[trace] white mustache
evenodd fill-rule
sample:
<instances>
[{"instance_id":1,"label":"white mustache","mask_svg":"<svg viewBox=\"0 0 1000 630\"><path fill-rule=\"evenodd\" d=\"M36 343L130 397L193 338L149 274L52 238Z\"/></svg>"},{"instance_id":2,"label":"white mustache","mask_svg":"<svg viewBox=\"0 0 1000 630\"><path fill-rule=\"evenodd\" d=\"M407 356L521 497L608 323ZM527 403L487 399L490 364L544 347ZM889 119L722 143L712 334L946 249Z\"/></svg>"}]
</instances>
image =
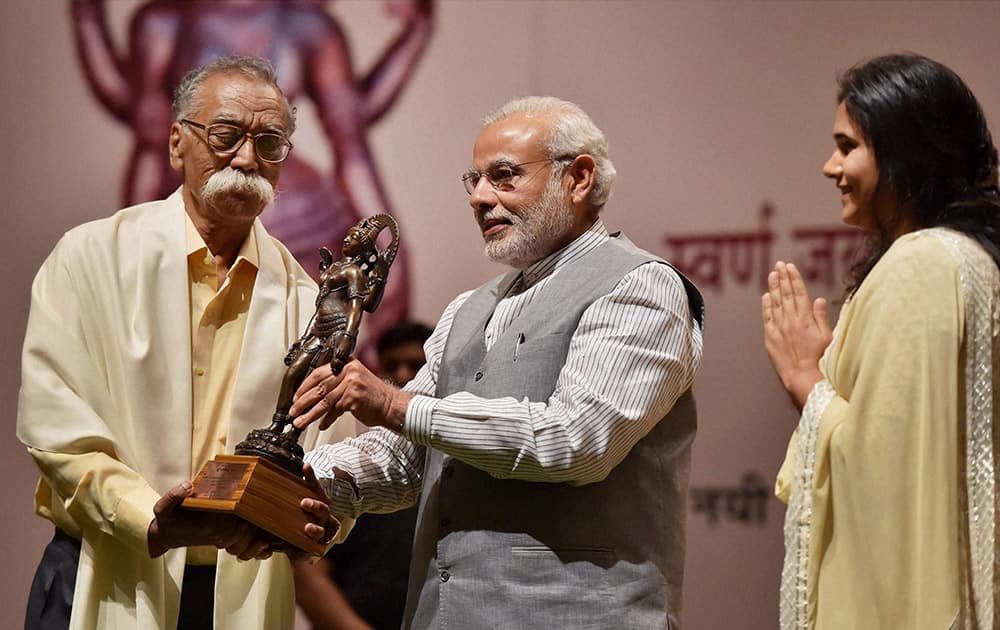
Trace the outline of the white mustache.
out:
<instances>
[{"instance_id":1,"label":"white mustache","mask_svg":"<svg viewBox=\"0 0 1000 630\"><path fill-rule=\"evenodd\" d=\"M255 197L262 206L270 205L274 201L275 193L274 189L270 182L262 176L255 172L248 173L228 167L212 174L203 187L203 196L207 199L212 199L220 195L231 192L247 193Z\"/></svg>"},{"instance_id":2,"label":"white mustache","mask_svg":"<svg viewBox=\"0 0 1000 630\"><path fill-rule=\"evenodd\" d=\"M522 221L521 217L510 212L502 208L495 207L478 215L477 220L481 228L486 221L507 221L512 224L516 224Z\"/></svg>"}]
</instances>

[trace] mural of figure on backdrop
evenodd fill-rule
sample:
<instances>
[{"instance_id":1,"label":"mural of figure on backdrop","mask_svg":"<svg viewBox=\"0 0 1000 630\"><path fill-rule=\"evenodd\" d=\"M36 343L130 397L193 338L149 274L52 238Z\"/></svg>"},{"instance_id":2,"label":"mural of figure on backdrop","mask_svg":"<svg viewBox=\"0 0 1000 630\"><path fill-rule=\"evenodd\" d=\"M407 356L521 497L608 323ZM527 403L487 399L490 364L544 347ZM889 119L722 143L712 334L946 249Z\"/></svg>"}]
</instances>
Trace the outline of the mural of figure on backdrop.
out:
<instances>
[{"instance_id":1,"label":"mural of figure on backdrop","mask_svg":"<svg viewBox=\"0 0 1000 630\"><path fill-rule=\"evenodd\" d=\"M282 89L292 102L304 95L312 101L333 155L333 172L324 174L292 152L284 164L280 195L261 217L272 234L285 243L307 271L317 274L320 247L339 242L359 219L391 210L368 143L366 131L386 113L401 93L426 47L432 28L432 0L385 0L386 11L401 22L400 30L368 72L361 74L354 70L347 39L339 24L320 0L151 0L139 6L130 19L126 53L117 50L107 25L105 0L72 0L72 17L78 52L89 86L106 110L133 131L133 147L126 165L123 192L125 206L168 196L181 182L169 167L166 150L173 90L187 70L222 55L254 55L270 59L277 69ZM408 307L408 279L405 243L401 244L392 278L386 288L382 308L366 321L371 340L404 316Z\"/></svg>"}]
</instances>

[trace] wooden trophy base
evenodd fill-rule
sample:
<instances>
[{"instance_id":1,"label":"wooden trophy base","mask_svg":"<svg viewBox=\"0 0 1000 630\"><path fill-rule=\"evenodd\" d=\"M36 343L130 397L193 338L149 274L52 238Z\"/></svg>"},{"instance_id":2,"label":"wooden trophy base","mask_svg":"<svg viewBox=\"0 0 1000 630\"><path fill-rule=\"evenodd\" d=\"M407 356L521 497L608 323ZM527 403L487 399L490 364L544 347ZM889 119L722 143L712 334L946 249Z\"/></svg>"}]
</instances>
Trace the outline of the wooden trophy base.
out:
<instances>
[{"instance_id":1,"label":"wooden trophy base","mask_svg":"<svg viewBox=\"0 0 1000 630\"><path fill-rule=\"evenodd\" d=\"M214 459L206 463L195 479L192 493L183 501L182 508L234 514L272 534L288 544L313 555L323 555L327 546L305 536L304 527L309 520L300 506L301 499L306 497L326 501L310 489L303 480L263 457L239 455L217 455Z\"/></svg>"}]
</instances>

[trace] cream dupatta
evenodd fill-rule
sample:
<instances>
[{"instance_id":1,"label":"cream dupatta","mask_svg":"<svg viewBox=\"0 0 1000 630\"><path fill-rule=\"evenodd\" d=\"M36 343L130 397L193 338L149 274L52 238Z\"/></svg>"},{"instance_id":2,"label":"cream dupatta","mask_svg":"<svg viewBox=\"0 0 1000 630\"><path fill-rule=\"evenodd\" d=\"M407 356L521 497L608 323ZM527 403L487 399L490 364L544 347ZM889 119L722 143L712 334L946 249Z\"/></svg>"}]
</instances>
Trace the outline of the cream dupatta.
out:
<instances>
[{"instance_id":1,"label":"cream dupatta","mask_svg":"<svg viewBox=\"0 0 1000 630\"><path fill-rule=\"evenodd\" d=\"M930 229L903 236L893 245L843 311L821 365L825 378L811 392L776 483L777 494L788 502L785 526L786 555L781 584L780 617L782 630L845 628L957 628L979 630L994 628L996 538L996 428L1000 279L996 266L984 250L967 237L946 229Z\"/></svg>"}]
</instances>

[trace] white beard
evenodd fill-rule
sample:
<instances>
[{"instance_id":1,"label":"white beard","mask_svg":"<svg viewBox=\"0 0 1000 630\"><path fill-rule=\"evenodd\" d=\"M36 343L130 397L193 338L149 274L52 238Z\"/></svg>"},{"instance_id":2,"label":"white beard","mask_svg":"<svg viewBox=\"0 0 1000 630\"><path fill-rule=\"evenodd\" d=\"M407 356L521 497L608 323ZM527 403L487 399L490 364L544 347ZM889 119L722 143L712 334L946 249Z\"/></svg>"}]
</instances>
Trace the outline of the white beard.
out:
<instances>
[{"instance_id":1,"label":"white beard","mask_svg":"<svg viewBox=\"0 0 1000 630\"><path fill-rule=\"evenodd\" d=\"M492 260L519 269L524 268L552 253L568 236L574 228L575 217L572 210L563 197L560 189L561 177L552 177L549 181L541 197L530 205L519 216L498 205L479 217L480 224L487 219L509 220L510 224L501 234L486 238L485 255Z\"/></svg>"}]
</instances>

